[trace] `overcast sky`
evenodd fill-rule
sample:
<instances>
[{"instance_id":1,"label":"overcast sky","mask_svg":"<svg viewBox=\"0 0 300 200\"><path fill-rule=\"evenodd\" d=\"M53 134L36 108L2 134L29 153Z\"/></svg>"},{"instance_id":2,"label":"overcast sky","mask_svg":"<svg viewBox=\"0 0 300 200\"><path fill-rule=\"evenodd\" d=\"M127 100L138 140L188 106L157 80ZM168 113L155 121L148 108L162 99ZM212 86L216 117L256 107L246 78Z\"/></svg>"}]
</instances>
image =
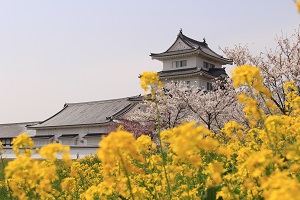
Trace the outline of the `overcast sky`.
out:
<instances>
[{"instance_id":1,"label":"overcast sky","mask_svg":"<svg viewBox=\"0 0 300 200\"><path fill-rule=\"evenodd\" d=\"M77 102L101 100L131 96L143 93L139 86L138 75L144 71L161 71L162 63L151 59L148 54L164 52L175 40L180 28L186 36L202 41L204 36L210 48L221 54L219 47L232 47L236 44L248 44L254 55L266 49L275 47L275 36L283 34L289 35L299 28L300 16L296 11L293 1L274 0L270 1L263 0L219 0L211 1L207 0L183 1L174 0L170 1L154 0L148 1L134 0L118 1L112 0L108 1L90 0L86 1L78 0L0 0L0 89L1 93L0 104L0 123L7 123L45 120L60 110L66 102Z\"/></svg>"}]
</instances>

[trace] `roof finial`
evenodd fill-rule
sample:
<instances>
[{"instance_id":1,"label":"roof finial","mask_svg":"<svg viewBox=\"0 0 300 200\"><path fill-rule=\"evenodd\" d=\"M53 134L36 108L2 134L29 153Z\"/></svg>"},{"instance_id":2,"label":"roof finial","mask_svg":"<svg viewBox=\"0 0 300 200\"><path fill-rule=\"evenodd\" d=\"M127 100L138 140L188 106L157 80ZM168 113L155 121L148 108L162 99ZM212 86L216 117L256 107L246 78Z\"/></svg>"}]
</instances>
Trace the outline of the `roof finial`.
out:
<instances>
[{"instance_id":1,"label":"roof finial","mask_svg":"<svg viewBox=\"0 0 300 200\"><path fill-rule=\"evenodd\" d=\"M182 33L182 28L180 28L180 33Z\"/></svg>"},{"instance_id":2,"label":"roof finial","mask_svg":"<svg viewBox=\"0 0 300 200\"><path fill-rule=\"evenodd\" d=\"M207 45L205 37L203 38L203 42L206 46Z\"/></svg>"}]
</instances>

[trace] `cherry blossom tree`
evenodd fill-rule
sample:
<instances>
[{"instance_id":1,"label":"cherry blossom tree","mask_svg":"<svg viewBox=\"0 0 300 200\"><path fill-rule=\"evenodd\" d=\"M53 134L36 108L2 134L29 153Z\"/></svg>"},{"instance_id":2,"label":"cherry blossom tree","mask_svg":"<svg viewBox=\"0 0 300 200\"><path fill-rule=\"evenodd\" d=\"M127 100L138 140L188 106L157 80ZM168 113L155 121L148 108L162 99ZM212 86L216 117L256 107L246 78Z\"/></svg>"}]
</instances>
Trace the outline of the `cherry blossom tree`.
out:
<instances>
[{"instance_id":1,"label":"cherry blossom tree","mask_svg":"<svg viewBox=\"0 0 300 200\"><path fill-rule=\"evenodd\" d=\"M264 85L273 93L272 100L282 114L286 114L287 110L285 106L286 97L284 94L284 88L283 84L287 81L293 81L297 87L299 92L300 82L300 34L299 30L296 30L295 33L289 36L284 36L282 35L276 38L277 47L274 50L270 49L265 52L255 56L251 54L247 46L237 45L233 48L227 48L223 49L223 51L227 57L233 60L235 65L239 66L240 65L248 64L256 66L260 68L262 75L264 79Z\"/></svg>"},{"instance_id":2,"label":"cherry blossom tree","mask_svg":"<svg viewBox=\"0 0 300 200\"><path fill-rule=\"evenodd\" d=\"M122 126L122 128L129 132L133 133L134 137L137 138L141 136L142 134L150 136L152 139L156 137L156 134L154 134L155 126L156 125L152 122L154 121L145 121L142 123L137 121L125 119L126 118L122 118L122 119L115 120L114 119L112 123L110 123L108 131L110 132L115 131L121 126Z\"/></svg>"},{"instance_id":3,"label":"cherry blossom tree","mask_svg":"<svg viewBox=\"0 0 300 200\"><path fill-rule=\"evenodd\" d=\"M180 84L178 87L173 84L169 84L162 89L156 90L156 101L157 103L161 121L160 122L161 127L165 129L171 128L176 126L186 121L190 121L191 114L187 104L181 96L182 92L184 94L187 88ZM140 109L131 114L128 119L135 121L140 121L138 122L145 123L150 122L157 123L156 107L156 103L151 100L145 100L144 104L142 105L142 109Z\"/></svg>"},{"instance_id":4,"label":"cherry blossom tree","mask_svg":"<svg viewBox=\"0 0 300 200\"><path fill-rule=\"evenodd\" d=\"M231 120L237 121L241 123L245 121L242 116L242 107L238 102L236 98L236 93L231 83L231 79L227 79L226 83L222 83L221 86L219 81L217 81L213 84L214 90L208 91L200 90L196 89L187 94L187 98L185 99L190 109L193 113L194 120L198 121L197 122L205 124L207 128L215 132L219 132L219 130L223 127L225 123Z\"/></svg>"},{"instance_id":5,"label":"cherry blossom tree","mask_svg":"<svg viewBox=\"0 0 300 200\"><path fill-rule=\"evenodd\" d=\"M243 124L246 123L242 113L242 106L237 102L236 93L231 83L230 78L224 82L216 81L213 85L214 90L211 91L201 90L195 87L188 87L181 83L177 85L173 83L165 85L163 89L157 91L156 95L156 99L160 116L161 126L164 129L168 129L189 121L195 121L199 124L204 124L209 129L218 132L223 126L227 122L231 120L235 120ZM138 121L144 123L151 121L154 123L156 122L156 106L154 101L147 101L144 105L144 109L141 109L131 114L128 120Z\"/></svg>"}]
</instances>

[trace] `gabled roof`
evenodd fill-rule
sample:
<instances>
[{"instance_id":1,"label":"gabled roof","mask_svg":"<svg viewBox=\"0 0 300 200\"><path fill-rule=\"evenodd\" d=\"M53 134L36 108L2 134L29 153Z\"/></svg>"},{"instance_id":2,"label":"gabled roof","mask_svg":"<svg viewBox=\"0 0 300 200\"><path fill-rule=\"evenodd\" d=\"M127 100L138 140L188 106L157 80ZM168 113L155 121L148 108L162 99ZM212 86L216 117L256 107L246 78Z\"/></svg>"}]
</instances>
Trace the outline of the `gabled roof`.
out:
<instances>
[{"instance_id":1,"label":"gabled roof","mask_svg":"<svg viewBox=\"0 0 300 200\"><path fill-rule=\"evenodd\" d=\"M212 78L216 78L220 76L221 75L225 75L227 76L225 69L226 68L211 68L207 71L200 68L195 67L193 68L187 68L175 70L162 71L158 72L158 74L160 78L177 77L188 76L192 76L200 74L202 74Z\"/></svg>"},{"instance_id":2,"label":"gabled roof","mask_svg":"<svg viewBox=\"0 0 300 200\"><path fill-rule=\"evenodd\" d=\"M222 56L218 54L209 48L207 43L206 42L204 38L202 42L193 39L186 36L182 33L181 29L174 43L165 52L161 53L151 53L150 56L154 59L161 60L170 58L183 56L192 55L197 54L195 55L200 55L207 58L207 59L211 59L216 61L222 64L232 64L232 60L225 58ZM175 45L179 44L180 42L182 46L182 48L175 48Z\"/></svg>"},{"instance_id":3,"label":"gabled roof","mask_svg":"<svg viewBox=\"0 0 300 200\"><path fill-rule=\"evenodd\" d=\"M87 102L77 103L66 103L61 111L60 111L51 117L40 123L36 125L31 126L28 128L37 129L57 128L72 127L98 125L104 124L109 122L113 119L117 118L125 114L137 104L130 101L129 102L129 98L122 98L118 99L114 99L110 100Z\"/></svg>"},{"instance_id":4,"label":"gabled roof","mask_svg":"<svg viewBox=\"0 0 300 200\"><path fill-rule=\"evenodd\" d=\"M30 135L31 136L35 135L35 130L27 130L26 126L29 125L33 125L39 123L37 122L23 122L21 123L14 123L4 124L0 124L0 138L13 138L17 137L20 133L24 132Z\"/></svg>"}]
</instances>

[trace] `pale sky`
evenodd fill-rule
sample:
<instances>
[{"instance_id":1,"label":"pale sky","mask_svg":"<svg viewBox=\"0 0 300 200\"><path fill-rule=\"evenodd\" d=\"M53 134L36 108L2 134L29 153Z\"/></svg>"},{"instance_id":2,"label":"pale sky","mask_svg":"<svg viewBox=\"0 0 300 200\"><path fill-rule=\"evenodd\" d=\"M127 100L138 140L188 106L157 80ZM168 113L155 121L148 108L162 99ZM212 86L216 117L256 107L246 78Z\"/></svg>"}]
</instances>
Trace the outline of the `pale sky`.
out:
<instances>
[{"instance_id":1,"label":"pale sky","mask_svg":"<svg viewBox=\"0 0 300 200\"><path fill-rule=\"evenodd\" d=\"M255 55L275 46L275 36L283 34L291 34L299 27L300 17L292 0L254 0L250 1L240 0L199 0L191 1L165 0L137 1L129 0L124 1L76 0L0 0L0 90L2 94L0 100L0 123L39 121L45 120L62 109L65 102L74 102L93 101L137 95L143 93L139 86L138 75L144 71L162 71L162 62L151 60L149 53L159 53L165 51L175 40L180 28L186 36L201 41L205 37L209 47L221 54L219 47L232 47L236 44L247 44Z\"/></svg>"}]
</instances>

